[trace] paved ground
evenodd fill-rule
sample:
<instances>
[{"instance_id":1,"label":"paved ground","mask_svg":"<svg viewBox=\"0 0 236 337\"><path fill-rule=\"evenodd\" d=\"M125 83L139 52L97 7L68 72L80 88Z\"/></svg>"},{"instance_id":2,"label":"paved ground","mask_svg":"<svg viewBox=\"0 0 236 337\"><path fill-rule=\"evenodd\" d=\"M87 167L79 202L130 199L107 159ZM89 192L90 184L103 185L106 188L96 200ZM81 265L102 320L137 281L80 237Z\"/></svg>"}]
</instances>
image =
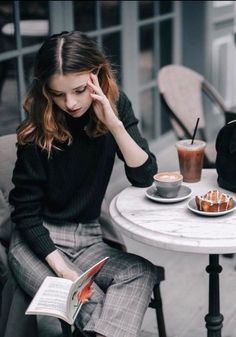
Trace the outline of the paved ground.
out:
<instances>
[{"instance_id":1,"label":"paved ground","mask_svg":"<svg viewBox=\"0 0 236 337\"><path fill-rule=\"evenodd\" d=\"M127 239L127 245L132 252L144 255L154 263L159 264L164 266L166 271L166 280L162 283L161 287L167 333L167 337L200 337L207 336L205 325L204 317L208 310L208 275L205 270L208 263L208 256L203 254L189 254L172 252L146 246ZM224 316L224 326L222 330L222 337L236 337L236 272L235 268L236 264L236 258L230 259L220 256L220 262L223 268L220 278L221 304L221 312ZM145 332L141 336L149 337L158 336L156 328L156 323L154 314L154 310L149 308L145 317L142 328Z\"/></svg>"}]
</instances>

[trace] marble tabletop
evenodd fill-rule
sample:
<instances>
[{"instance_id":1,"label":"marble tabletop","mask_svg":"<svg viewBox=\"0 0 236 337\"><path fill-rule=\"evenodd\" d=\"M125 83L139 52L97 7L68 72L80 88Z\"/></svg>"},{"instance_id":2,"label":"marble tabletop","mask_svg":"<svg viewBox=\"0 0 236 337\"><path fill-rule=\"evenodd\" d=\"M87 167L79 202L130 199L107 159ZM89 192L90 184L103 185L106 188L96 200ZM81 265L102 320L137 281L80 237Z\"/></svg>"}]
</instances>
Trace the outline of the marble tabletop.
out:
<instances>
[{"instance_id":1,"label":"marble tabletop","mask_svg":"<svg viewBox=\"0 0 236 337\"><path fill-rule=\"evenodd\" d=\"M236 194L219 188L217 181L217 174L215 169L203 169L201 181L197 183L183 183L192 189L192 196L187 199L177 203L170 204L158 203L147 198L145 195L147 188L139 188L131 186L126 188L117 195L112 201L110 205L110 214L114 222L121 230L123 234L133 239L149 245L170 250L186 252L214 254L231 253L236 253L236 210L226 215L210 217L198 215L190 211L187 206L189 200L196 195L204 195L208 191L216 188L229 194L236 200Z\"/></svg>"}]
</instances>

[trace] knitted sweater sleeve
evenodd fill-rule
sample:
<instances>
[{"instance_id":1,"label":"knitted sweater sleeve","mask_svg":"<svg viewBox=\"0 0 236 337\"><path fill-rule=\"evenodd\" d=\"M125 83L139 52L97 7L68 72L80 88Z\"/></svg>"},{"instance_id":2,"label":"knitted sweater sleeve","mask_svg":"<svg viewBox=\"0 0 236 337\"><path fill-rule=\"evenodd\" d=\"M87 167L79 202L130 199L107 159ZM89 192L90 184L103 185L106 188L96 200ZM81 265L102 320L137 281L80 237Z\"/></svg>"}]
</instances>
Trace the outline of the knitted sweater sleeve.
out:
<instances>
[{"instance_id":1,"label":"knitted sweater sleeve","mask_svg":"<svg viewBox=\"0 0 236 337\"><path fill-rule=\"evenodd\" d=\"M43 225L43 204L44 194L47 182L45 168L43 164L42 151L35 145L18 145L17 152L17 158L12 179L14 187L9 194L9 202L13 207L11 215L12 220L27 242L32 250L34 252L41 258L45 258L48 254L56 249L50 237L47 229Z\"/></svg>"},{"instance_id":2,"label":"knitted sweater sleeve","mask_svg":"<svg viewBox=\"0 0 236 337\"><path fill-rule=\"evenodd\" d=\"M148 158L145 163L138 167L130 167L124 162L126 175L131 184L138 187L146 187L151 185L153 181L153 176L158 170L156 158L150 151L147 141L142 137L138 128L138 119L135 117L132 106L130 101L124 93L120 91L120 97L117 106L118 111L120 119L123 122L124 126L129 134L140 147L148 154ZM117 154L120 159L124 161L124 159L122 153L117 146Z\"/></svg>"}]
</instances>

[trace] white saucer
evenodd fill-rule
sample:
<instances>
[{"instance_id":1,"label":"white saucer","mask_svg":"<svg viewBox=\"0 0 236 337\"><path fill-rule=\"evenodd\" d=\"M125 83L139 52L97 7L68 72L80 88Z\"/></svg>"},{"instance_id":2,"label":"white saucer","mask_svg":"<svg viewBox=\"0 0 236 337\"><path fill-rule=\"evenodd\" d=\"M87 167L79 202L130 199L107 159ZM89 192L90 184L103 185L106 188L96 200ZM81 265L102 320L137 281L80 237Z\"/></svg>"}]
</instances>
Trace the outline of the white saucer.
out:
<instances>
[{"instance_id":1,"label":"white saucer","mask_svg":"<svg viewBox=\"0 0 236 337\"><path fill-rule=\"evenodd\" d=\"M166 198L159 196L155 186L152 186L147 189L145 194L147 198L148 198L154 201L162 203L173 203L178 202L184 200L190 196L191 196L192 192L192 191L188 186L182 185L178 193L177 197L173 198Z\"/></svg>"},{"instance_id":2,"label":"white saucer","mask_svg":"<svg viewBox=\"0 0 236 337\"><path fill-rule=\"evenodd\" d=\"M195 198L195 197L190 199L187 206L188 206L188 209L195 213L196 213L203 216L221 216L229 213L235 210L236 208L236 204L235 200L233 200L233 204L234 204L233 208L230 209L225 211L217 212L207 212L198 210L196 205Z\"/></svg>"}]
</instances>

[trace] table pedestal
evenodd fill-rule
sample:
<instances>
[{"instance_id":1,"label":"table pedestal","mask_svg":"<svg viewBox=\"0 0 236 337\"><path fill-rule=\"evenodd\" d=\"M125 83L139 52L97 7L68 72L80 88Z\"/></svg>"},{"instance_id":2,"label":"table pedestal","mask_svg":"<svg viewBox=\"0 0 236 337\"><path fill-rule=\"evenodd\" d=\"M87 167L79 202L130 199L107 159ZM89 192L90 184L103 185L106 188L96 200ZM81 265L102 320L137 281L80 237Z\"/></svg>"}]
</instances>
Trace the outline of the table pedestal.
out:
<instances>
[{"instance_id":1,"label":"table pedestal","mask_svg":"<svg viewBox=\"0 0 236 337\"><path fill-rule=\"evenodd\" d=\"M209 255L209 264L206 268L206 270L209 274L209 313L205 317L207 332L207 337L221 337L221 330L223 325L222 323L224 318L220 311L220 301L219 278L219 274L222 270L222 268L219 264L219 255Z\"/></svg>"}]
</instances>

